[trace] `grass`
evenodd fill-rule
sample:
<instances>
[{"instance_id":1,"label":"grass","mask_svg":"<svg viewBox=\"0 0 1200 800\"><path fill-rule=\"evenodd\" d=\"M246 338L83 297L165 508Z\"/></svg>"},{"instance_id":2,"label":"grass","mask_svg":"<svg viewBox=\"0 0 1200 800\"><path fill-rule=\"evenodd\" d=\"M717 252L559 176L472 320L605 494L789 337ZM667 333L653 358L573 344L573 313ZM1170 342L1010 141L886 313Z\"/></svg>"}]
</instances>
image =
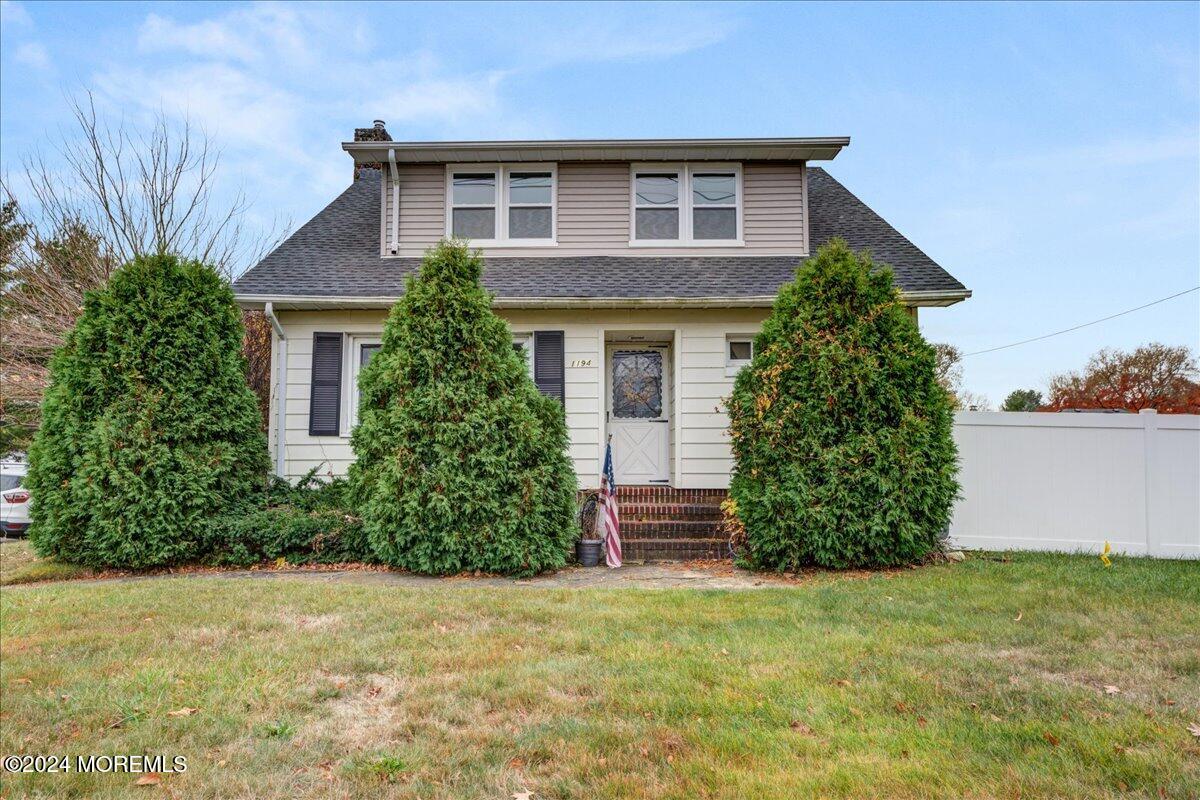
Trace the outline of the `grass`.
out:
<instances>
[{"instance_id":1,"label":"grass","mask_svg":"<svg viewBox=\"0 0 1200 800\"><path fill-rule=\"evenodd\" d=\"M299 577L265 579L210 576L27 586L3 589L0 625L1 750L5 753L184 755L189 768L154 787L135 787L133 774L4 775L4 797L283 797L507 798L523 790L542 798L1196 797L1200 786L1200 741L1187 728L1200 722L1200 563L1120 559L1108 570L1090 557L1018 555L989 557L856 579L823 576L795 587L744 591L483 589L462 581L429 590Z\"/></svg>"},{"instance_id":2,"label":"grass","mask_svg":"<svg viewBox=\"0 0 1200 800\"><path fill-rule=\"evenodd\" d=\"M0 585L11 585L44 581L63 580L91 575L92 571L85 567L61 563L51 560L38 558L26 539L5 541L0 546Z\"/></svg>"}]
</instances>

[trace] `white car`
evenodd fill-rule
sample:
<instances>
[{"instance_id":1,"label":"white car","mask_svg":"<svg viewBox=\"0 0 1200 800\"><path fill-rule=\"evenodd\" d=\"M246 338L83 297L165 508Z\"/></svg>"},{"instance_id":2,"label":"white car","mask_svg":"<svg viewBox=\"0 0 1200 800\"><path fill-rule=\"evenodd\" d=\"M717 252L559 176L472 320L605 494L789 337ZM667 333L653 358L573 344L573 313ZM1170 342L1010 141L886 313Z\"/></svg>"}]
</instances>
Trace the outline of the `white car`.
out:
<instances>
[{"instance_id":1,"label":"white car","mask_svg":"<svg viewBox=\"0 0 1200 800\"><path fill-rule=\"evenodd\" d=\"M6 458L0 464L0 535L11 536L26 533L30 523L30 492L22 486L28 469L24 461Z\"/></svg>"}]
</instances>

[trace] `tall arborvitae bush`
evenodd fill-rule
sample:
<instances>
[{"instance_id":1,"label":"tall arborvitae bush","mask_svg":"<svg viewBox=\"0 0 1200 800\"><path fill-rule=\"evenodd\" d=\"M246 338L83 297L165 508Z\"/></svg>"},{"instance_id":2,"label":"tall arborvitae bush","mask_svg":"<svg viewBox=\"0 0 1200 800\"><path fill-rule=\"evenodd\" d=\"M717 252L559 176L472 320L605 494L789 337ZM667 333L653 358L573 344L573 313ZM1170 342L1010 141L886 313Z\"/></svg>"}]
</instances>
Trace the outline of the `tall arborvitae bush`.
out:
<instances>
[{"instance_id":1,"label":"tall arborvitae bush","mask_svg":"<svg viewBox=\"0 0 1200 800\"><path fill-rule=\"evenodd\" d=\"M95 567L143 568L181 563L196 558L210 534L206 527L214 516L263 489L269 459L255 396L246 384L241 317L228 284L211 267L166 256L139 257L113 273L106 287L88 293L78 322L50 363L50 384L43 403L43 423L31 447L28 484L33 494L31 540L39 554Z\"/></svg>"},{"instance_id":2,"label":"tall arborvitae bush","mask_svg":"<svg viewBox=\"0 0 1200 800\"><path fill-rule=\"evenodd\" d=\"M957 492L951 401L936 379L934 349L923 339L914 320L901 303L889 269L875 269L868 255L853 253L844 242L835 239L798 270L795 280L783 287L756 341L753 362L739 374L729 404L735 469L730 492L745 533L745 556L753 566L786 571L810 565L839 568L896 565L921 560L938 546Z\"/></svg>"},{"instance_id":3,"label":"tall arborvitae bush","mask_svg":"<svg viewBox=\"0 0 1200 800\"><path fill-rule=\"evenodd\" d=\"M381 347L359 376L359 421L351 440L357 459L350 471L351 490L371 545L382 562L423 573L448 574L471 570L523 575L563 566L574 537L573 521L576 480L567 453L568 440L562 404L541 394L530 379L523 359L513 350L509 326L491 311L491 297L481 286L482 259L459 242L442 242L427 254L418 275L407 280L404 296L392 309L384 327Z\"/></svg>"}]
</instances>

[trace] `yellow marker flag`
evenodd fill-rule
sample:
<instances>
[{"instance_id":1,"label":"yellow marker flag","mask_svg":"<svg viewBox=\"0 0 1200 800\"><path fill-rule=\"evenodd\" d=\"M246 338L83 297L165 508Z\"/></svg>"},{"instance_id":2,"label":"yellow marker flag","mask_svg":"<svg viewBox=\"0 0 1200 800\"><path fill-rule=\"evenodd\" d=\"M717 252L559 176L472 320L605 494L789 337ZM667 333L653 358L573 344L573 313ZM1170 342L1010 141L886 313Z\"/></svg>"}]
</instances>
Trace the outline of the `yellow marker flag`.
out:
<instances>
[{"instance_id":1,"label":"yellow marker flag","mask_svg":"<svg viewBox=\"0 0 1200 800\"><path fill-rule=\"evenodd\" d=\"M1110 542L1106 540L1102 551L1100 555L1100 559L1103 563L1105 567L1111 567L1112 562L1108 555L1111 551L1111 546Z\"/></svg>"}]
</instances>

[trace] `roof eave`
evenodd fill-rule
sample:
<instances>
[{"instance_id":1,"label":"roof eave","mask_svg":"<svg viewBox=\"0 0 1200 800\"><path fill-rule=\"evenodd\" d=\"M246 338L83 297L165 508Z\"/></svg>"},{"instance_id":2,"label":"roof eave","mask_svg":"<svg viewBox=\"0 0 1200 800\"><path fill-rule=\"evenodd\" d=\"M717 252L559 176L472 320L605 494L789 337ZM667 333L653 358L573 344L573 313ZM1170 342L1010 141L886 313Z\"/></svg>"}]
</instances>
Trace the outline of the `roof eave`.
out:
<instances>
[{"instance_id":1,"label":"roof eave","mask_svg":"<svg viewBox=\"0 0 1200 800\"><path fill-rule=\"evenodd\" d=\"M386 162L392 150L398 163L456 163L513 161L520 162L609 161L718 161L773 160L792 161L831 160L850 143L850 137L795 137L787 138L683 139L544 140L413 142L343 142L342 147L359 165Z\"/></svg>"}]
</instances>

